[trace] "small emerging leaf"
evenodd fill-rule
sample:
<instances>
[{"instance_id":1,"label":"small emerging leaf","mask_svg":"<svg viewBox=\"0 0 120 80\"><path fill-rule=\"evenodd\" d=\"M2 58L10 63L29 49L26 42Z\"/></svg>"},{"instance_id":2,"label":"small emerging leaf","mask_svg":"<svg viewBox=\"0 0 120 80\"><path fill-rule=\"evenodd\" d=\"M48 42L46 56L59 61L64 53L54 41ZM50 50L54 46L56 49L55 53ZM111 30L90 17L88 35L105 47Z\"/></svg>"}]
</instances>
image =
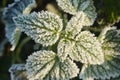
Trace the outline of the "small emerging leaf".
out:
<instances>
[{"instance_id":1,"label":"small emerging leaf","mask_svg":"<svg viewBox=\"0 0 120 80\"><path fill-rule=\"evenodd\" d=\"M68 22L65 30L68 32L69 37L70 37L74 38L81 30L84 25L85 24L87 24L83 21L86 19L86 15L82 12L78 13L80 14L77 14L71 18L72 19Z\"/></svg>"},{"instance_id":2,"label":"small emerging leaf","mask_svg":"<svg viewBox=\"0 0 120 80\"><path fill-rule=\"evenodd\" d=\"M69 59L67 59L63 62L60 62L58 57L54 52L50 51L39 51L34 53L32 53L34 54L28 57L26 67L28 75L29 80L69 80L69 79L74 77L77 76L77 75L79 71L79 70L75 64L74 62Z\"/></svg>"},{"instance_id":3,"label":"small emerging leaf","mask_svg":"<svg viewBox=\"0 0 120 80\"><path fill-rule=\"evenodd\" d=\"M32 37L35 41L37 43L43 44L45 46L51 45L55 43L56 43L57 39L58 40L60 32L61 31L63 26L62 21L59 17L59 16L56 15L50 12L44 11L46 12L42 11L41 13L35 13L35 12L29 15L25 15L14 18L14 20L17 26L20 26L21 30L25 32L28 36Z\"/></svg>"},{"instance_id":4,"label":"small emerging leaf","mask_svg":"<svg viewBox=\"0 0 120 80\"><path fill-rule=\"evenodd\" d=\"M71 18L72 19L68 22L65 30L68 32L69 37L73 38L78 34L80 34L78 33L82 31L81 30L83 27L91 24L91 21L89 21L88 17L85 13L81 11L82 12L80 12Z\"/></svg>"},{"instance_id":5,"label":"small emerging leaf","mask_svg":"<svg viewBox=\"0 0 120 80\"><path fill-rule=\"evenodd\" d=\"M59 58L62 60L60 61L64 61L68 55L70 53L71 53L72 44L71 41L70 41L66 39L61 39L58 45L57 49Z\"/></svg>"}]
</instances>

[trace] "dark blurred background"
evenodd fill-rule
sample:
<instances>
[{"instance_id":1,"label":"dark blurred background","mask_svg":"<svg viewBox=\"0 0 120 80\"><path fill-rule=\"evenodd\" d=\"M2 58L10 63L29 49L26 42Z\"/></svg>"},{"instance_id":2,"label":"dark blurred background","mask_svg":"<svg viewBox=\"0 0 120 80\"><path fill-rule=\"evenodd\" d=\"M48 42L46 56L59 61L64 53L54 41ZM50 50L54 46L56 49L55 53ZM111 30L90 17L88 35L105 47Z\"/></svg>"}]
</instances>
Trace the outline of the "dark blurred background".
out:
<instances>
[{"instance_id":1,"label":"dark blurred background","mask_svg":"<svg viewBox=\"0 0 120 80\"><path fill-rule=\"evenodd\" d=\"M2 21L2 13L4 9L4 8L8 6L8 4L10 4L14 2L13 0L0 0L0 80L10 80L10 75L8 71L9 67L13 64L18 63L25 63L25 59L26 60L28 55L29 55L36 50L39 50L40 47L36 49L34 49L36 45L37 46L41 46L36 44L31 39L27 40L26 39L27 36L26 36L23 32L21 37L19 43L16 49L14 50L16 51L10 51L11 46L7 39L6 40L5 33L5 25ZM98 16L93 26L85 28L93 32L97 35L99 34L102 29L106 26L117 26L117 28L120 28L120 1L118 0L94 0L94 2ZM57 10L58 8L57 4L56 6L56 1L54 0L37 0L37 4L38 4L37 8L36 8L32 11L38 11L36 12L43 10L51 10L51 11L55 9ZM70 18L72 16L68 14L67 14ZM22 46L22 44L24 41L25 43ZM51 9L52 8L54 9Z\"/></svg>"}]
</instances>

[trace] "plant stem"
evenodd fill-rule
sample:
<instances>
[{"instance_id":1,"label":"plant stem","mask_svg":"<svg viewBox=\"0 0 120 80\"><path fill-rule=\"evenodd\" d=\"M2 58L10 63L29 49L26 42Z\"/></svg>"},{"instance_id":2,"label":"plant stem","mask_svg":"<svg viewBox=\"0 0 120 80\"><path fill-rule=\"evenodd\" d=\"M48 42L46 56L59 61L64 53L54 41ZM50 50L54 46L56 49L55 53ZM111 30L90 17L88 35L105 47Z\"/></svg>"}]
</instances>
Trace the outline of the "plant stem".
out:
<instances>
[{"instance_id":1,"label":"plant stem","mask_svg":"<svg viewBox=\"0 0 120 80\"><path fill-rule=\"evenodd\" d=\"M26 43L30 40L32 39L29 37L28 37L24 39L18 47L16 51L16 60L19 62L24 62L20 59L20 55L22 48L24 45Z\"/></svg>"}]
</instances>

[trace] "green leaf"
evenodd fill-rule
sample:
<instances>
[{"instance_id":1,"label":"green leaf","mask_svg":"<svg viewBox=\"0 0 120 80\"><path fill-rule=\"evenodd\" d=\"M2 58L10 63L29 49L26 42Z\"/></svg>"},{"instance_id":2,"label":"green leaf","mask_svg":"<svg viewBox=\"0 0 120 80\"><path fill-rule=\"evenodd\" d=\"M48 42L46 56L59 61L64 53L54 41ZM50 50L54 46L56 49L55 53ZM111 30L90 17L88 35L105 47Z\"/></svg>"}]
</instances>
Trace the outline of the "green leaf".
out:
<instances>
[{"instance_id":1,"label":"green leaf","mask_svg":"<svg viewBox=\"0 0 120 80\"><path fill-rule=\"evenodd\" d=\"M87 31L84 31L79 34L77 35L76 36L74 39L68 37L67 39L67 37L62 39L59 43L58 46L58 55L60 56L61 60L65 60L65 59L68 55L74 60L79 61L86 64L102 64L104 61L104 55L102 51L102 47L100 43L94 35Z\"/></svg>"},{"instance_id":2,"label":"green leaf","mask_svg":"<svg viewBox=\"0 0 120 80\"><path fill-rule=\"evenodd\" d=\"M109 30L106 35L105 40L104 44L103 42L103 47L104 51L106 54L115 55L120 55L120 30L113 29L115 30Z\"/></svg>"},{"instance_id":3,"label":"green leaf","mask_svg":"<svg viewBox=\"0 0 120 80\"><path fill-rule=\"evenodd\" d=\"M69 37L73 38L78 34L80 34L78 33L82 31L80 30L84 27L82 26L86 26L90 24L91 24L91 23L88 18L86 14L85 13L81 11L82 12L80 12L71 18L72 19L68 22L65 30L66 30L69 36Z\"/></svg>"},{"instance_id":4,"label":"green leaf","mask_svg":"<svg viewBox=\"0 0 120 80\"><path fill-rule=\"evenodd\" d=\"M92 25L95 20L96 16L95 8L93 4L93 1L91 0L57 0L58 6L61 7L62 10L70 14L75 15L82 11L84 12L84 16L85 14L87 18L86 18L84 22L86 23L85 26L89 26Z\"/></svg>"},{"instance_id":5,"label":"green leaf","mask_svg":"<svg viewBox=\"0 0 120 80\"><path fill-rule=\"evenodd\" d=\"M58 45L58 51L59 55L63 58L64 61L64 58L68 55L74 60L79 61L86 64L100 64L104 62L104 54L103 54L100 42L98 41L96 37L94 37L94 35L87 31L84 31L79 34L73 39L69 38L65 38L65 41L64 39L62 40L61 41Z\"/></svg>"},{"instance_id":6,"label":"green leaf","mask_svg":"<svg viewBox=\"0 0 120 80\"><path fill-rule=\"evenodd\" d=\"M73 43L74 45L72 49L71 48L72 52L73 53L69 54L72 59L75 60L83 62L81 63L90 64L100 64L104 62L104 55L102 51L101 45L97 39L96 40L96 36L95 38L93 33L92 35L91 33L87 31L84 31L82 32L76 36L75 41Z\"/></svg>"},{"instance_id":7,"label":"green leaf","mask_svg":"<svg viewBox=\"0 0 120 80\"><path fill-rule=\"evenodd\" d=\"M106 35L109 30L113 30L117 28L115 27L108 27L110 26L106 27L103 29L98 37L98 40L102 43L106 42L105 41L104 39L106 38ZM111 37L112 37L112 36L111 35Z\"/></svg>"},{"instance_id":8,"label":"green leaf","mask_svg":"<svg viewBox=\"0 0 120 80\"><path fill-rule=\"evenodd\" d=\"M25 68L25 64L14 64L10 67L9 71L11 76L11 80L27 80L27 76Z\"/></svg>"},{"instance_id":9,"label":"green leaf","mask_svg":"<svg viewBox=\"0 0 120 80\"><path fill-rule=\"evenodd\" d=\"M13 44L11 50L13 51L16 47L19 41L21 34L21 29L17 27L14 31L12 35L11 36L11 43Z\"/></svg>"},{"instance_id":10,"label":"green leaf","mask_svg":"<svg viewBox=\"0 0 120 80\"><path fill-rule=\"evenodd\" d=\"M84 22L86 18L86 14L85 16L83 12L79 12L81 13L77 14L71 18L72 19L68 22L65 30L66 30L69 36L69 37L74 38L81 30L85 23L86 24L85 22L84 24Z\"/></svg>"},{"instance_id":11,"label":"green leaf","mask_svg":"<svg viewBox=\"0 0 120 80\"><path fill-rule=\"evenodd\" d=\"M102 47L104 51L105 55L120 55L120 30L117 30L116 27L108 27L104 29L103 30L100 35L99 37L99 41L100 39L102 42ZM106 30L107 29L109 30ZM103 35L103 33L104 33L104 34Z\"/></svg>"},{"instance_id":12,"label":"green leaf","mask_svg":"<svg viewBox=\"0 0 120 80\"><path fill-rule=\"evenodd\" d=\"M64 11L73 15L76 14L77 10L77 8L75 8L72 4L70 0L56 0L58 4L59 7ZM76 5L77 5L77 4L76 3Z\"/></svg>"},{"instance_id":13,"label":"green leaf","mask_svg":"<svg viewBox=\"0 0 120 80\"><path fill-rule=\"evenodd\" d=\"M120 65L119 67L120 61L120 56L105 56L107 57L104 63L100 65L84 65L79 76L81 79L85 80L91 78L93 78L93 80L96 79L106 80L106 79L110 80L111 76L113 78L120 76Z\"/></svg>"},{"instance_id":14,"label":"green leaf","mask_svg":"<svg viewBox=\"0 0 120 80\"><path fill-rule=\"evenodd\" d=\"M28 11L27 9L30 8L31 9L34 7L31 7L36 5L36 4L34 0L15 0L14 3L13 3L9 5L7 5L9 6L5 8L3 12L3 17L2 18L6 26L5 28L6 32L6 36L10 42L13 46L12 45L12 49L13 51L18 43L20 36L21 32L20 34L20 28L18 31L18 28L13 21L13 17L15 17L19 15L23 15L21 14L25 13L23 14L28 13L26 14L30 13L31 10ZM16 38L17 36L17 40Z\"/></svg>"},{"instance_id":15,"label":"green leaf","mask_svg":"<svg viewBox=\"0 0 120 80\"><path fill-rule=\"evenodd\" d=\"M112 76L112 78L116 78L116 77L120 76L120 65L119 67L120 61L120 49L119 51L120 47L120 30L118 30L114 27L106 27L101 33L99 37L99 39L102 43L102 47L105 58L105 62L103 64L97 65L90 65L88 64L83 66L82 70L80 74L80 78L83 79L87 79L91 78L96 79L110 79Z\"/></svg>"},{"instance_id":16,"label":"green leaf","mask_svg":"<svg viewBox=\"0 0 120 80\"><path fill-rule=\"evenodd\" d=\"M109 42L120 43L120 30L116 30L118 29L115 27L111 27L111 29L107 31L107 33L105 35L105 41L103 42L107 42L108 41Z\"/></svg>"},{"instance_id":17,"label":"green leaf","mask_svg":"<svg viewBox=\"0 0 120 80\"><path fill-rule=\"evenodd\" d=\"M69 79L74 77L77 76L77 75L79 71L79 70L75 64L74 62L69 59L67 59L63 62L60 62L58 57L54 52L50 51L44 51L46 50L42 51L35 52L31 55L28 57L26 67L28 75L28 79L31 80L69 80Z\"/></svg>"},{"instance_id":18,"label":"green leaf","mask_svg":"<svg viewBox=\"0 0 120 80\"><path fill-rule=\"evenodd\" d=\"M59 43L58 44L57 50L58 54L59 57L61 61L64 61L68 55L70 53L71 53L72 44L70 40L65 39L61 39Z\"/></svg>"},{"instance_id":19,"label":"green leaf","mask_svg":"<svg viewBox=\"0 0 120 80\"><path fill-rule=\"evenodd\" d=\"M6 32L6 34L5 34L7 38L10 42L12 45L11 51L12 50L13 51L16 47L19 41L21 33L21 31L17 26L16 29L14 24L9 25L7 24L5 28Z\"/></svg>"},{"instance_id":20,"label":"green leaf","mask_svg":"<svg viewBox=\"0 0 120 80\"><path fill-rule=\"evenodd\" d=\"M118 44L111 42L107 42L105 43L104 43L102 47L103 47L104 51L105 54L108 55L120 55L120 44Z\"/></svg>"},{"instance_id":21,"label":"green leaf","mask_svg":"<svg viewBox=\"0 0 120 80\"><path fill-rule=\"evenodd\" d=\"M60 30L61 31L63 26L62 21L59 17L59 16L56 15L50 12L44 11L43 10L40 14L40 12L36 13L35 12L29 15L25 15L14 18L14 20L17 26L20 26L21 30L23 31L29 36L34 39L36 43L39 43L43 45L44 46L52 45L52 44L56 43L57 39L58 40L60 34Z\"/></svg>"}]
</instances>

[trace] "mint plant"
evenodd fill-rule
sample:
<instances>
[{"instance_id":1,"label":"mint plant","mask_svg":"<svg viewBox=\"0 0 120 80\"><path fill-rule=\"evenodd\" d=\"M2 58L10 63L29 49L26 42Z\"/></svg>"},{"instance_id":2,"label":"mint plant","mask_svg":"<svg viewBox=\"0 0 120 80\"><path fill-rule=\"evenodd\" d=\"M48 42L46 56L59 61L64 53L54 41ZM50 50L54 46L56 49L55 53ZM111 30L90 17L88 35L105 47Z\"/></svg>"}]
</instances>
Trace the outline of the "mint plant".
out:
<instances>
[{"instance_id":1,"label":"mint plant","mask_svg":"<svg viewBox=\"0 0 120 80\"><path fill-rule=\"evenodd\" d=\"M95 34L90 32L90 31L84 29L84 27L93 25L94 22L96 18L97 14L95 11L95 8L92 0L56 0L56 1L61 9L62 10L72 16L70 20L65 24L63 19L58 15L52 12L47 11L33 12L29 13L33 7L33 4L31 7L31 3L27 3L30 4L26 8L22 9L23 14L11 17L11 19L13 19L11 23L6 23L9 24L14 24L21 31L25 33L29 36L37 43L42 45L43 46L42 50L37 51L31 54L28 58L26 62L25 67L22 63L22 69L21 69L18 64L18 67L16 71L18 74L17 70L21 70L22 71L26 70L28 80L69 80L79 76L79 79L86 80L103 79L107 79L114 78L120 76L120 68L119 63L120 57L119 59L120 52L119 47L120 49L120 37L119 30L118 30L114 27L107 27L101 32L99 36L95 36ZM10 76L16 76L14 75L10 67L9 71L13 74ZM76 62L80 62L84 65L77 65ZM30 0L34 5L35 6L35 1ZM18 80L15 77L11 79L14 80ZM15 36L19 38L19 35ZM12 11L14 12L15 12L16 9ZM8 31L8 33L10 32L12 31ZM13 28L16 29L16 27Z\"/></svg>"}]
</instances>

